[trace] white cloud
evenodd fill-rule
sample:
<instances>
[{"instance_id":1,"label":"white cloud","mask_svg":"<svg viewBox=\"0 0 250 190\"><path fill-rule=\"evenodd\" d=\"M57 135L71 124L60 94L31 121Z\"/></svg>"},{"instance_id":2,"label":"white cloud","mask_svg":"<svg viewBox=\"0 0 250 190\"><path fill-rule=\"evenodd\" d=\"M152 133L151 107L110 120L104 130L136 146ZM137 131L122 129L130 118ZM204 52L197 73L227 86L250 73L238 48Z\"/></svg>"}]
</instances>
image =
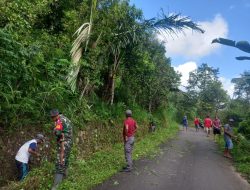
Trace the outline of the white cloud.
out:
<instances>
[{"instance_id":1,"label":"white cloud","mask_svg":"<svg viewBox=\"0 0 250 190\"><path fill-rule=\"evenodd\" d=\"M235 84L231 83L231 80L223 77L219 77L219 79L222 83L224 90L226 90L228 95L232 98L233 97L234 89L234 85Z\"/></svg>"},{"instance_id":2,"label":"white cloud","mask_svg":"<svg viewBox=\"0 0 250 190\"><path fill-rule=\"evenodd\" d=\"M183 87L187 86L189 77L189 74L190 72L195 70L196 68L197 70L197 63L192 61L188 61L190 62L187 62L183 64L179 65L176 67L174 67L174 70L182 75L181 80L181 85L183 85L179 88L182 90L186 89Z\"/></svg>"},{"instance_id":3,"label":"white cloud","mask_svg":"<svg viewBox=\"0 0 250 190\"><path fill-rule=\"evenodd\" d=\"M216 38L221 37L222 37L226 38L228 34L228 28L227 23L222 16L218 14L219 15L216 15L212 21L204 21L198 22L199 26L205 30L205 33L203 34L186 29L184 31L184 35L178 33L178 37L171 38L166 41L165 45L167 53L167 56L182 56L188 58L196 59L210 54L216 51L221 45L217 44L211 44L211 41ZM162 36L158 36L160 40L164 41L164 38Z\"/></svg>"}]
</instances>

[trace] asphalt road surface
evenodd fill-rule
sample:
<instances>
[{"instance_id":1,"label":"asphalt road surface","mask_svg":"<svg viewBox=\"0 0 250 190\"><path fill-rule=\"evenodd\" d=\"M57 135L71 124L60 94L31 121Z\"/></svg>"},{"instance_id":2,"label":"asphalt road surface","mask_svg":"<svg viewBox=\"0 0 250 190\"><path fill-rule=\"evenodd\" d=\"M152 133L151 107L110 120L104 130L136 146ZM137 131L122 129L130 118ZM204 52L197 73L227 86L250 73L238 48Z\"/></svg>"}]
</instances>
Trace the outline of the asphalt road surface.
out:
<instances>
[{"instance_id":1,"label":"asphalt road surface","mask_svg":"<svg viewBox=\"0 0 250 190\"><path fill-rule=\"evenodd\" d=\"M194 129L189 129L189 132L181 131L176 139L162 146L159 155L152 159L144 159L134 162L134 170L130 173L119 173L93 189L96 190L250 190L250 185L237 173L233 169L231 161L222 156L222 152L218 150L218 146L213 142L212 138L207 138L202 129L200 132L196 133Z\"/></svg>"}]
</instances>

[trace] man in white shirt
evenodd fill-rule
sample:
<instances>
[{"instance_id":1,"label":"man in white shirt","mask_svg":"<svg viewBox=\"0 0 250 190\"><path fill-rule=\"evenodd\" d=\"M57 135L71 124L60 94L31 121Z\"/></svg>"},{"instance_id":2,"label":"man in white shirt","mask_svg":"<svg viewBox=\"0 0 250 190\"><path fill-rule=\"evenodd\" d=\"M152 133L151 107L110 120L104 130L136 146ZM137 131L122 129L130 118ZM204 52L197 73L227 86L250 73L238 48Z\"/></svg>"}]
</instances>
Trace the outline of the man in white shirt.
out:
<instances>
[{"instance_id":1,"label":"man in white shirt","mask_svg":"<svg viewBox=\"0 0 250 190\"><path fill-rule=\"evenodd\" d=\"M25 178L28 173L29 169L28 170L28 165L29 159L31 154L37 156L39 156L39 153L37 153L37 145L43 142L44 142L44 136L41 134L37 134L35 139L33 139L27 142L23 145L21 147L18 151L15 158L16 164L16 166L18 170L18 179L21 181Z\"/></svg>"}]
</instances>

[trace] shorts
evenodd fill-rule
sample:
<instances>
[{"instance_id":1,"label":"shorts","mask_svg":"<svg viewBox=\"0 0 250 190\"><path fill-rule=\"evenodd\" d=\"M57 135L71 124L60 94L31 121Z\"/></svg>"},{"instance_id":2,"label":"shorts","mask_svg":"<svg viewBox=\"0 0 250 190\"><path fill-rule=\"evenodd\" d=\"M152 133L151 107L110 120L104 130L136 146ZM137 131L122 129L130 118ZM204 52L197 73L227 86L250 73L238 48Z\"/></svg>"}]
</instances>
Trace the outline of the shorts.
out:
<instances>
[{"instance_id":1,"label":"shorts","mask_svg":"<svg viewBox=\"0 0 250 190\"><path fill-rule=\"evenodd\" d=\"M184 124L183 127L188 127L188 124Z\"/></svg>"},{"instance_id":2,"label":"shorts","mask_svg":"<svg viewBox=\"0 0 250 190\"><path fill-rule=\"evenodd\" d=\"M205 128L207 132L210 131L211 128L209 127L205 127Z\"/></svg>"},{"instance_id":3,"label":"shorts","mask_svg":"<svg viewBox=\"0 0 250 190\"><path fill-rule=\"evenodd\" d=\"M221 135L221 130L217 128L213 128L213 133L214 135L218 134Z\"/></svg>"},{"instance_id":4,"label":"shorts","mask_svg":"<svg viewBox=\"0 0 250 190\"><path fill-rule=\"evenodd\" d=\"M199 127L198 123L197 125L196 123L195 128L198 129Z\"/></svg>"},{"instance_id":5,"label":"shorts","mask_svg":"<svg viewBox=\"0 0 250 190\"><path fill-rule=\"evenodd\" d=\"M229 138L224 138L225 142L225 148L229 149L233 149L233 143L231 139Z\"/></svg>"}]
</instances>

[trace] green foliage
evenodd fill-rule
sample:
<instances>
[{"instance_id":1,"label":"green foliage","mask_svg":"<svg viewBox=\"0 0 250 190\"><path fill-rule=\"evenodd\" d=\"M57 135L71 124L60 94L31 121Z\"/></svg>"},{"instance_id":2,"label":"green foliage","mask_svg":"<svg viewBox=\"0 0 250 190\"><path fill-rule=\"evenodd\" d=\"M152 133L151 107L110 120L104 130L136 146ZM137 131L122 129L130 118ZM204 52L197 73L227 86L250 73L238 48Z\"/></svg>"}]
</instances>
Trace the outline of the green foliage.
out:
<instances>
[{"instance_id":1,"label":"green foliage","mask_svg":"<svg viewBox=\"0 0 250 190\"><path fill-rule=\"evenodd\" d=\"M0 52L2 58L1 62L0 79L0 85L2 90L0 96L1 104L0 111L2 116L0 122L3 126L21 126L25 124L33 123L41 117L45 117L50 106L60 107L60 103L67 100L66 93L69 97L70 93L62 82L66 68L69 63L67 60L59 59L52 60L46 64L42 53L38 46L33 45L26 47L19 43L5 30L0 30L0 39L1 43ZM49 82L54 80L54 83Z\"/></svg>"},{"instance_id":2,"label":"green foliage","mask_svg":"<svg viewBox=\"0 0 250 190\"><path fill-rule=\"evenodd\" d=\"M93 40L92 47L96 48L97 44L101 51L100 56L104 52L106 58L104 61L107 68L102 74L105 80L103 88L104 92L102 95L106 101L113 105L115 97L116 80L122 78L121 73L127 72L127 70L123 70L126 66L126 57L131 55L135 49L136 46L142 46L144 41L151 42L152 45L159 46L159 42L155 43L147 39L147 37L155 39L152 33L157 32L163 34L183 31L185 29L192 29L199 32L204 32L199 26L187 17L181 17L180 14L172 14L168 16L163 13L161 18L153 18L149 20L144 20L141 11L130 5L128 0L124 1L116 0L111 2L107 1L96 2L95 0L92 0L89 22L84 23L76 32L77 35L71 51L72 55L72 67L69 72L68 77L68 81L73 91L77 88L85 94L85 87L90 84L86 84L83 89L78 83L87 78L81 76L82 70L81 71L80 59L83 55L85 59L92 50L88 45ZM162 93L166 94L169 89L169 82L156 80L152 80L149 85L153 86L158 83L164 82L165 87ZM170 62L165 60L163 61L158 59L148 60L144 60L145 67L148 62L154 61L152 64L162 70L163 64L159 67L158 62ZM151 109L155 94L160 93L156 91L151 93L149 109L151 112ZM165 73L155 71L152 75L156 75L160 79ZM143 50L142 54L146 56L148 52L146 52L147 46L143 46ZM163 54L161 50L159 57L161 59ZM135 66L136 62L130 62ZM159 103L155 102L157 108ZM172 73L169 69L167 73ZM98 9L94 9L97 5ZM102 22L99 21L101 17Z\"/></svg>"},{"instance_id":3,"label":"green foliage","mask_svg":"<svg viewBox=\"0 0 250 190\"><path fill-rule=\"evenodd\" d=\"M240 121L238 132L242 134L249 140L250 140L250 117L248 117L248 118L244 120L241 122Z\"/></svg>"},{"instance_id":4,"label":"green foliage","mask_svg":"<svg viewBox=\"0 0 250 190\"><path fill-rule=\"evenodd\" d=\"M1 4L1 15L0 24L1 28L0 37L1 73L1 84L2 90L0 96L1 103L0 111L2 115L0 124L4 126L19 126L33 124L37 122L42 123L47 119L48 110L57 107L71 116L77 115L75 121L78 126L82 126L80 119L85 121L96 120L98 114L87 107L93 104L93 97L102 98L106 103L124 102L125 106L137 104L151 111L157 110L160 106L167 103L170 92L178 86L180 79L171 66L171 60L165 57L165 47L157 41L153 33L155 31L180 31L185 28L190 28L202 32L198 26L188 18L182 18L178 15L167 16L163 14L161 18L155 18L149 21L145 21L141 11L134 6L130 6L129 1L81 1L64 1L38 0L35 4L25 0L23 1L8 2L4 0ZM77 89L74 93L70 92L70 88L65 82L65 78L71 69L70 54L72 35L78 26L87 21L91 23L86 41L83 59L79 60L77 79ZM78 98L82 99L78 105ZM81 41L79 48L82 48Z\"/></svg>"},{"instance_id":5,"label":"green foliage","mask_svg":"<svg viewBox=\"0 0 250 190\"><path fill-rule=\"evenodd\" d=\"M249 101L250 101L250 71L245 71L242 75L241 73L241 77L232 79L232 83L236 84L235 85L235 91L234 93L238 99L239 98L245 99Z\"/></svg>"},{"instance_id":6,"label":"green foliage","mask_svg":"<svg viewBox=\"0 0 250 190\"><path fill-rule=\"evenodd\" d=\"M194 103L193 107L196 107L196 111L199 116L205 117L208 113L209 115L213 114L217 114L218 110L224 109L229 98L225 90L223 89L222 84L218 79L219 69L215 69L211 67L206 64L202 64L202 65L198 67L198 69L190 73L188 83L187 90L188 90L187 94L187 98L184 98L184 100L188 98L189 99L190 99L192 103Z\"/></svg>"}]
</instances>

